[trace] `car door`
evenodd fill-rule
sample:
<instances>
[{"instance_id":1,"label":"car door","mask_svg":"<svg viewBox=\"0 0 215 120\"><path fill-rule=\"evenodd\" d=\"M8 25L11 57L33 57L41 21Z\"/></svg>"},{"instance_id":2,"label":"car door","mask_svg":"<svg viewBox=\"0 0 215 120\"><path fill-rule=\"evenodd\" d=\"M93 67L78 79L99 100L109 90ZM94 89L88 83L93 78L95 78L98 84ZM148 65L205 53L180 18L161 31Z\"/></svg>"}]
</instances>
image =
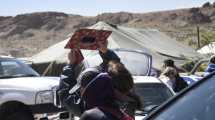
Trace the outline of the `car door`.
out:
<instances>
[{"instance_id":1,"label":"car door","mask_svg":"<svg viewBox=\"0 0 215 120\"><path fill-rule=\"evenodd\" d=\"M141 51L125 49L120 48L122 49L114 49L113 51L120 57L121 61L131 73L134 76L149 76L151 71L152 62L152 58L151 55L148 54ZM93 67L98 66L101 62L102 64L102 60L99 54L97 53L93 55L86 58L84 62L85 66L89 67Z\"/></svg>"}]
</instances>

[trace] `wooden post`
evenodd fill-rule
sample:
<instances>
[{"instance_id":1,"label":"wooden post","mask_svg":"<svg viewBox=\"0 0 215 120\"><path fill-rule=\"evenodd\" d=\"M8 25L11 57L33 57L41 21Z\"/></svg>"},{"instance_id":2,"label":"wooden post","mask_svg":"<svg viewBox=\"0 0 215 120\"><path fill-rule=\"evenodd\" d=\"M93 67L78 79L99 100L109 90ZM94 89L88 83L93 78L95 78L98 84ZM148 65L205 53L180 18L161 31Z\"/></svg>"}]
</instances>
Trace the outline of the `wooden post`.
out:
<instances>
[{"instance_id":1,"label":"wooden post","mask_svg":"<svg viewBox=\"0 0 215 120\"><path fill-rule=\"evenodd\" d=\"M197 49L201 48L200 47L200 35L199 30L199 26L197 26L197 41L198 39L197 44L198 44Z\"/></svg>"}]
</instances>

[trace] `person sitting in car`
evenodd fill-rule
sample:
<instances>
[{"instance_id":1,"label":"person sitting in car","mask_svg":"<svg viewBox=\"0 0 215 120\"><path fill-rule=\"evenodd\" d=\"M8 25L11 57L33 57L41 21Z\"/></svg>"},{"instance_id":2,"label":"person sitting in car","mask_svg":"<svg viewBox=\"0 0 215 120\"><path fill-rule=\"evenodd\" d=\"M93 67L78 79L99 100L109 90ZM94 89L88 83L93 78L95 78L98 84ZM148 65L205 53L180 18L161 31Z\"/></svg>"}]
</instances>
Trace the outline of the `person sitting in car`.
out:
<instances>
[{"instance_id":1,"label":"person sitting in car","mask_svg":"<svg viewBox=\"0 0 215 120\"><path fill-rule=\"evenodd\" d=\"M161 80L169 87L173 89L173 91L178 92L179 92L183 89L187 87L189 85L182 79L184 78L180 77L179 73L177 71L174 67L166 67L166 68L161 74L159 78Z\"/></svg>"}]
</instances>

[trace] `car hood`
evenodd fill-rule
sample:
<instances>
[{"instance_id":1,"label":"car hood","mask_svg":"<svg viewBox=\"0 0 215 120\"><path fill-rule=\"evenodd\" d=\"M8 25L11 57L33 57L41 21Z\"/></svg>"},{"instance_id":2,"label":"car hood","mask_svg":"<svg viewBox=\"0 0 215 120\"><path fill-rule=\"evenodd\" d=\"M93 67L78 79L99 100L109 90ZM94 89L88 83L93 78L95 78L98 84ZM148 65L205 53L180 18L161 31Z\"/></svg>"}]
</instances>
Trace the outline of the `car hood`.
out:
<instances>
[{"instance_id":1,"label":"car hood","mask_svg":"<svg viewBox=\"0 0 215 120\"><path fill-rule=\"evenodd\" d=\"M202 79L204 77L193 75L189 75L191 76L182 76L182 77L185 81L185 83L186 81L188 85L191 85L196 82Z\"/></svg>"},{"instance_id":2,"label":"car hood","mask_svg":"<svg viewBox=\"0 0 215 120\"><path fill-rule=\"evenodd\" d=\"M161 82L158 78L151 76L133 76L134 82L137 83L160 83Z\"/></svg>"},{"instance_id":3,"label":"car hood","mask_svg":"<svg viewBox=\"0 0 215 120\"><path fill-rule=\"evenodd\" d=\"M8 89L25 90L31 90L36 91L47 90L51 90L52 87L60 85L59 84L60 78L58 77L23 77L21 78L16 78L4 79L0 79L0 85L1 89Z\"/></svg>"}]
</instances>

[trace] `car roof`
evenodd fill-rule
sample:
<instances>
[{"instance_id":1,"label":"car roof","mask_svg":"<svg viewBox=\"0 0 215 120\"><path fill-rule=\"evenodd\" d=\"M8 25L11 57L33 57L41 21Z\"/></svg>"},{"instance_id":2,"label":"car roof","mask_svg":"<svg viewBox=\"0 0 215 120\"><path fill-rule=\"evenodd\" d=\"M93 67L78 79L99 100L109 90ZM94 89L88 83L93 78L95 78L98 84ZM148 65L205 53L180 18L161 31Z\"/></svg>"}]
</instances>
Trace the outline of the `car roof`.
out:
<instances>
[{"instance_id":1,"label":"car roof","mask_svg":"<svg viewBox=\"0 0 215 120\"><path fill-rule=\"evenodd\" d=\"M134 82L135 83L156 83L165 84L161 82L158 78L150 76L133 76Z\"/></svg>"},{"instance_id":2,"label":"car roof","mask_svg":"<svg viewBox=\"0 0 215 120\"><path fill-rule=\"evenodd\" d=\"M0 58L12 58L14 57L10 56L0 55Z\"/></svg>"},{"instance_id":3,"label":"car roof","mask_svg":"<svg viewBox=\"0 0 215 120\"><path fill-rule=\"evenodd\" d=\"M11 60L16 58L9 56L0 56L0 60Z\"/></svg>"}]
</instances>

